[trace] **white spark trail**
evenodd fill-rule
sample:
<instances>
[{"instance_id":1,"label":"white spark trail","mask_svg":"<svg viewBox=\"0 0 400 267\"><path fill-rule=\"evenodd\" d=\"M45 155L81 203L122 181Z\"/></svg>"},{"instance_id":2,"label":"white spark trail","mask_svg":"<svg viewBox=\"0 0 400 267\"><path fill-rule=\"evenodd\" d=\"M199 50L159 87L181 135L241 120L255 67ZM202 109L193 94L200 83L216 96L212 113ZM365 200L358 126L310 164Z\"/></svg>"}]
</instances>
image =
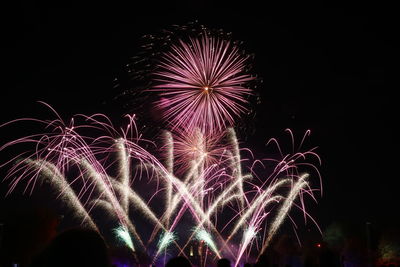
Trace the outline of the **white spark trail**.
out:
<instances>
[{"instance_id":1,"label":"white spark trail","mask_svg":"<svg viewBox=\"0 0 400 267\"><path fill-rule=\"evenodd\" d=\"M306 174L301 175L298 181L296 181L284 202L271 226L270 230L269 230L267 238L263 245L259 255L262 255L265 251L280 226L283 222L287 214L292 206L292 204L296 198L299 194L300 191L308 185L308 183L306 180L309 176L310 175L306 173Z\"/></svg>"},{"instance_id":2,"label":"white spark trail","mask_svg":"<svg viewBox=\"0 0 400 267\"><path fill-rule=\"evenodd\" d=\"M121 205L125 212L127 213L129 208L128 193L128 191L130 187L130 155L128 154L124 139L120 138L121 139L116 140L117 152L118 152L119 174L122 185L123 190L120 190L121 198Z\"/></svg>"},{"instance_id":3,"label":"white spark trail","mask_svg":"<svg viewBox=\"0 0 400 267\"><path fill-rule=\"evenodd\" d=\"M59 191L62 196L62 199L67 203L69 207L73 207L74 212L77 217L81 218L83 224L84 222L93 229L99 232L99 231L96 225L93 221L83 205L81 203L79 199L76 195L74 191L68 183L65 178L54 165L49 162L41 160L35 160L27 159L23 161L29 165L36 169L40 173L41 173L47 178L51 181L51 185L57 190Z\"/></svg>"}]
</instances>

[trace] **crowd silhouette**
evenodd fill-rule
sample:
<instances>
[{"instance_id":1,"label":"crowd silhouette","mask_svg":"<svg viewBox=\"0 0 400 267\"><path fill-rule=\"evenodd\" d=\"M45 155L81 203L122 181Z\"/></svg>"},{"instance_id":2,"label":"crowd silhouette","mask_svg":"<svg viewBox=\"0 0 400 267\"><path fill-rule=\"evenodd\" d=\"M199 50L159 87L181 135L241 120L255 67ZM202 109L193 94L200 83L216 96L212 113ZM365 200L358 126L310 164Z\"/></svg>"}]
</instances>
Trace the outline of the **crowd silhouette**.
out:
<instances>
[{"instance_id":1,"label":"crowd silhouette","mask_svg":"<svg viewBox=\"0 0 400 267\"><path fill-rule=\"evenodd\" d=\"M76 228L67 230L61 233L52 240L44 250L34 257L30 265L30 267L84 267L114 267L111 262L111 259L108 253L108 249L105 242L98 232L92 230ZM189 260L182 256L172 257L166 264L165 267L190 267L192 266ZM230 267L231 263L228 259L222 258L217 261L215 267ZM254 266L269 266L260 263ZM247 264L244 266L249 267L253 265Z\"/></svg>"},{"instance_id":2,"label":"crowd silhouette","mask_svg":"<svg viewBox=\"0 0 400 267\"><path fill-rule=\"evenodd\" d=\"M113 264L109 252L110 251L102 237L98 232L92 230L82 229L77 229L70 229L63 232L57 236L38 254L33 259L29 267L68 267L72 266L77 267L119 267ZM323 267L350 266L345 264L341 264L335 259L333 253L322 245L318 258L307 256L303 257L302 263L294 261L290 263L271 261L271 257L260 256L255 264L249 263L238 265L242 267L290 267L303 266L301 267L314 266ZM192 265L188 259L182 256L177 256L168 260L164 267L191 267ZM229 267L233 266L229 259L223 258L215 261L214 267ZM142 266L148 266L151 264L143 265L135 264L122 265L135 267ZM274 255L271 251L268 256ZM361 265L350 265L353 266L363 266ZM388 265L392 267L397 265ZM316 264L316 258L318 261Z\"/></svg>"}]
</instances>

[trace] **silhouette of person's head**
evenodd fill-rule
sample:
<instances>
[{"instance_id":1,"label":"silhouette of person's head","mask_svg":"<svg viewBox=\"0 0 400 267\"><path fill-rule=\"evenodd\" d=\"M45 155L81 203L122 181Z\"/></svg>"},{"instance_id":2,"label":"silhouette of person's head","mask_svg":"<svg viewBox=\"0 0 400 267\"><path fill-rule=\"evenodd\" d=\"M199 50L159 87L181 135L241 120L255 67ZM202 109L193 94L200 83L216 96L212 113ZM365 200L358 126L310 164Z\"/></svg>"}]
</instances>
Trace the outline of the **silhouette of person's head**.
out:
<instances>
[{"instance_id":1,"label":"silhouette of person's head","mask_svg":"<svg viewBox=\"0 0 400 267\"><path fill-rule=\"evenodd\" d=\"M267 257L264 255L260 255L260 256L257 261L254 265L256 267L266 267L270 266L270 264Z\"/></svg>"},{"instance_id":2,"label":"silhouette of person's head","mask_svg":"<svg viewBox=\"0 0 400 267\"><path fill-rule=\"evenodd\" d=\"M81 267L85 266L107 267L111 266L107 251L106 244L98 232L85 229L70 229L58 235L50 244L41 257L39 265L33 263L33 266L42 266L51 267L55 266L60 267L69 266Z\"/></svg>"},{"instance_id":3,"label":"silhouette of person's head","mask_svg":"<svg viewBox=\"0 0 400 267\"><path fill-rule=\"evenodd\" d=\"M167 262L166 267L191 267L191 265L188 259L184 257L180 256L172 258Z\"/></svg>"},{"instance_id":4,"label":"silhouette of person's head","mask_svg":"<svg viewBox=\"0 0 400 267\"><path fill-rule=\"evenodd\" d=\"M230 267L231 265L229 260L225 258L221 258L223 259L219 259L217 262L217 267Z\"/></svg>"}]
</instances>

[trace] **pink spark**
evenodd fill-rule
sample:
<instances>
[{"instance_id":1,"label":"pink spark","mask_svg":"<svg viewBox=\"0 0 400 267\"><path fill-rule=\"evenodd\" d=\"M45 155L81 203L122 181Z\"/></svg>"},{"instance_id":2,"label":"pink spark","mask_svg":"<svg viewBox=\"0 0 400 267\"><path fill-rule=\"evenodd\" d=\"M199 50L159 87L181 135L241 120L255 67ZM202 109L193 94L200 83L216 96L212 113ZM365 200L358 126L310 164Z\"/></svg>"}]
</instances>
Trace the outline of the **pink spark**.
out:
<instances>
[{"instance_id":1,"label":"pink spark","mask_svg":"<svg viewBox=\"0 0 400 267\"><path fill-rule=\"evenodd\" d=\"M150 90L159 92L160 98L155 105L161 110L163 119L168 122L173 131L177 129L188 131L199 128L206 134L224 130L227 125L234 125L235 119L248 110L246 106L248 102L247 97L253 93L246 85L255 78L245 72L246 65L248 57L241 54L237 46L226 40L208 36L205 34L197 38L190 38L188 42L180 40L176 45L172 45L170 51L164 53L158 65L158 69L155 73L156 85Z\"/></svg>"}]
</instances>

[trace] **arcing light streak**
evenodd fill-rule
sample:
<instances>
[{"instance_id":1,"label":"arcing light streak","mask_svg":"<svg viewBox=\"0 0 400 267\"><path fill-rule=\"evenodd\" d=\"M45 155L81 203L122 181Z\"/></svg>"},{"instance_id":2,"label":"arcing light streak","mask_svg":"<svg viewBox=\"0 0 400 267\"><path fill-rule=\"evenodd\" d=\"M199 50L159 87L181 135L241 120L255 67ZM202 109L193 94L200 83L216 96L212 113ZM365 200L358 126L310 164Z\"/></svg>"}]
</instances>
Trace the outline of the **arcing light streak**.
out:
<instances>
[{"instance_id":1,"label":"arcing light streak","mask_svg":"<svg viewBox=\"0 0 400 267\"><path fill-rule=\"evenodd\" d=\"M128 193L130 186L129 182L130 180L130 164L129 155L125 146L125 143L123 138L119 138L116 143L118 154L119 159L118 160L120 166L119 167L120 176L122 184L121 197L121 205L126 213L127 211L128 213L128 208L129 204L128 199Z\"/></svg>"},{"instance_id":2,"label":"arcing light streak","mask_svg":"<svg viewBox=\"0 0 400 267\"><path fill-rule=\"evenodd\" d=\"M135 209L140 210L143 215L153 223L159 227L164 230L166 230L163 225L150 208L141 198L139 195L130 188L128 188L128 203L131 203L134 208ZM120 191L125 190L122 185L116 181L115 182L114 180L113 185L116 189Z\"/></svg>"},{"instance_id":3,"label":"arcing light streak","mask_svg":"<svg viewBox=\"0 0 400 267\"><path fill-rule=\"evenodd\" d=\"M113 230L118 238L123 242L133 251L135 251L135 249L131 238L129 232L125 227L121 226L119 226Z\"/></svg>"},{"instance_id":4,"label":"arcing light streak","mask_svg":"<svg viewBox=\"0 0 400 267\"><path fill-rule=\"evenodd\" d=\"M33 186L39 175L43 175L60 194L65 202L74 210L79 219L100 232L104 231L91 216L92 208L96 205L112 218L117 219L119 230L115 230L116 234L122 236L129 247L151 253L155 260L164 249L175 249L183 255L193 236L204 241L217 257L228 256L234 257L237 264L245 253L258 253L250 248L256 232L263 228L266 216L270 217L272 222L266 239L262 241L264 251L292 207L303 209L304 205L293 205L297 198L302 192L313 196L313 192L306 180L306 175L298 175L296 171L298 166L307 166L303 160L308 156L314 156L313 152L308 152L285 155L277 161L269 175L257 173L253 166L244 174L238 141L232 129L228 130L226 140L222 134L215 142L219 146L205 146L203 153L195 153L189 158L181 157L190 161L184 171L176 172L175 135L167 131L164 158L160 159L129 136L138 136L126 130L119 134L103 115L84 117L85 124L80 125L77 117L66 131L64 124L54 121L44 122L47 129L52 133L35 135L13 141L1 147L1 151L12 145L22 143L34 143L35 152L23 159L10 169L7 179L11 179L10 192L25 179ZM100 131L103 135L95 138L79 134L80 129L89 129ZM238 253L232 253L229 243L238 239L233 237L242 237ZM149 229L139 231L136 222L141 219ZM158 242L154 244L153 240L159 230L164 233ZM131 117L127 129L136 129ZM198 141L200 144L205 140L199 131ZM153 253L148 248L156 244L157 248ZM149 239L142 240L149 233L153 233ZM287 190L288 194L281 194L283 189ZM206 158L213 153L211 161ZM163 200L170 204L164 206ZM182 236L182 231L189 233Z\"/></svg>"},{"instance_id":5,"label":"arcing light streak","mask_svg":"<svg viewBox=\"0 0 400 267\"><path fill-rule=\"evenodd\" d=\"M201 241L204 241L207 245L218 257L218 258L222 258L221 257L218 251L217 246L213 240L212 236L204 229L201 229L196 232L196 238Z\"/></svg>"},{"instance_id":6,"label":"arcing light streak","mask_svg":"<svg viewBox=\"0 0 400 267\"><path fill-rule=\"evenodd\" d=\"M32 168L36 169L38 175L44 175L44 178L50 179L50 183L56 190L60 192L62 199L73 209L75 213L82 221L82 223L87 223L89 227L99 232L98 228L76 195L74 191L63 176L54 165L49 162L41 160L35 160L27 159L24 161L28 166L32 166Z\"/></svg>"},{"instance_id":7,"label":"arcing light streak","mask_svg":"<svg viewBox=\"0 0 400 267\"><path fill-rule=\"evenodd\" d=\"M113 193L114 189L112 186L108 186L105 182L105 179L102 178L102 174L97 172L93 167L93 165L89 164L86 160L82 160L80 165L85 172L83 174L88 176L93 179L94 184L98 189L99 193L100 191L102 196L104 194L106 198L113 207L118 218L120 222L123 226L127 226L134 236L140 243L143 248L144 246L143 242L141 239L139 234L137 233L136 228L129 219L127 213L123 209L117 199Z\"/></svg>"},{"instance_id":8,"label":"arcing light streak","mask_svg":"<svg viewBox=\"0 0 400 267\"><path fill-rule=\"evenodd\" d=\"M246 221L251 215L253 215L255 210L260 208L263 209L269 204L274 202L278 202L282 197L278 195L274 196L272 196L273 193L282 186L292 181L290 180L292 179L284 179L279 181L267 188L267 190L266 190L256 197L254 199L246 210L241 213L240 218L237 222L230 234L228 238L229 241L233 236L240 228Z\"/></svg>"},{"instance_id":9,"label":"arcing light streak","mask_svg":"<svg viewBox=\"0 0 400 267\"><path fill-rule=\"evenodd\" d=\"M155 257L157 257L161 251L165 250L176 238L175 234L172 232L166 232L163 234L162 235L158 244L158 249L156 254Z\"/></svg>"},{"instance_id":10,"label":"arcing light streak","mask_svg":"<svg viewBox=\"0 0 400 267\"><path fill-rule=\"evenodd\" d=\"M232 191L236 188L238 183L242 182L242 180L237 180L233 183L227 188L213 201L212 205L210 205L207 211L207 212L203 218L197 225L193 233L189 238L187 243L185 244L184 248L188 245L190 241L196 233L198 233L205 223L210 221L210 218L212 214L216 212L218 207L223 206L223 205L228 203L234 199L241 197L241 195L237 194L232 194ZM247 175L247 176L243 178L251 178L251 175ZM227 241L228 242L229 241L229 237Z\"/></svg>"},{"instance_id":11,"label":"arcing light streak","mask_svg":"<svg viewBox=\"0 0 400 267\"><path fill-rule=\"evenodd\" d=\"M166 153L167 153L166 158L166 168L169 173L172 174L174 173L174 153L173 138L171 133L167 131L164 132L165 143ZM173 186L171 181L167 181L166 190L166 196L165 209L167 210L166 219L166 224L168 228L170 221L170 216L172 211L169 211L171 205L173 189Z\"/></svg>"},{"instance_id":12,"label":"arcing light streak","mask_svg":"<svg viewBox=\"0 0 400 267\"><path fill-rule=\"evenodd\" d=\"M300 191L305 188L308 184L309 183L305 180L309 177L309 174L304 174L300 176L300 178L294 185L290 191L281 208L278 212L276 218L273 222L269 231L268 236L265 242L264 243L260 253L260 255L263 254L279 227L282 223L286 216L292 206L292 204L295 199L299 194Z\"/></svg>"},{"instance_id":13,"label":"arcing light streak","mask_svg":"<svg viewBox=\"0 0 400 267\"><path fill-rule=\"evenodd\" d=\"M239 251L239 255L236 259L236 261L234 265L235 267L238 266L240 260L244 252L255 236L256 236L257 232L256 227L252 225L251 225L244 231L242 243L241 243Z\"/></svg>"},{"instance_id":14,"label":"arcing light streak","mask_svg":"<svg viewBox=\"0 0 400 267\"><path fill-rule=\"evenodd\" d=\"M241 163L241 159L238 141L236 135L236 134L233 129L234 128L228 128L227 131L229 137L230 143L231 143L233 147L232 151L233 153L233 158L232 156L234 166L235 166L234 174L235 179L239 180L238 187L239 193L241 196L240 201L241 207L243 210L244 204L244 199L243 180L242 170Z\"/></svg>"}]
</instances>

